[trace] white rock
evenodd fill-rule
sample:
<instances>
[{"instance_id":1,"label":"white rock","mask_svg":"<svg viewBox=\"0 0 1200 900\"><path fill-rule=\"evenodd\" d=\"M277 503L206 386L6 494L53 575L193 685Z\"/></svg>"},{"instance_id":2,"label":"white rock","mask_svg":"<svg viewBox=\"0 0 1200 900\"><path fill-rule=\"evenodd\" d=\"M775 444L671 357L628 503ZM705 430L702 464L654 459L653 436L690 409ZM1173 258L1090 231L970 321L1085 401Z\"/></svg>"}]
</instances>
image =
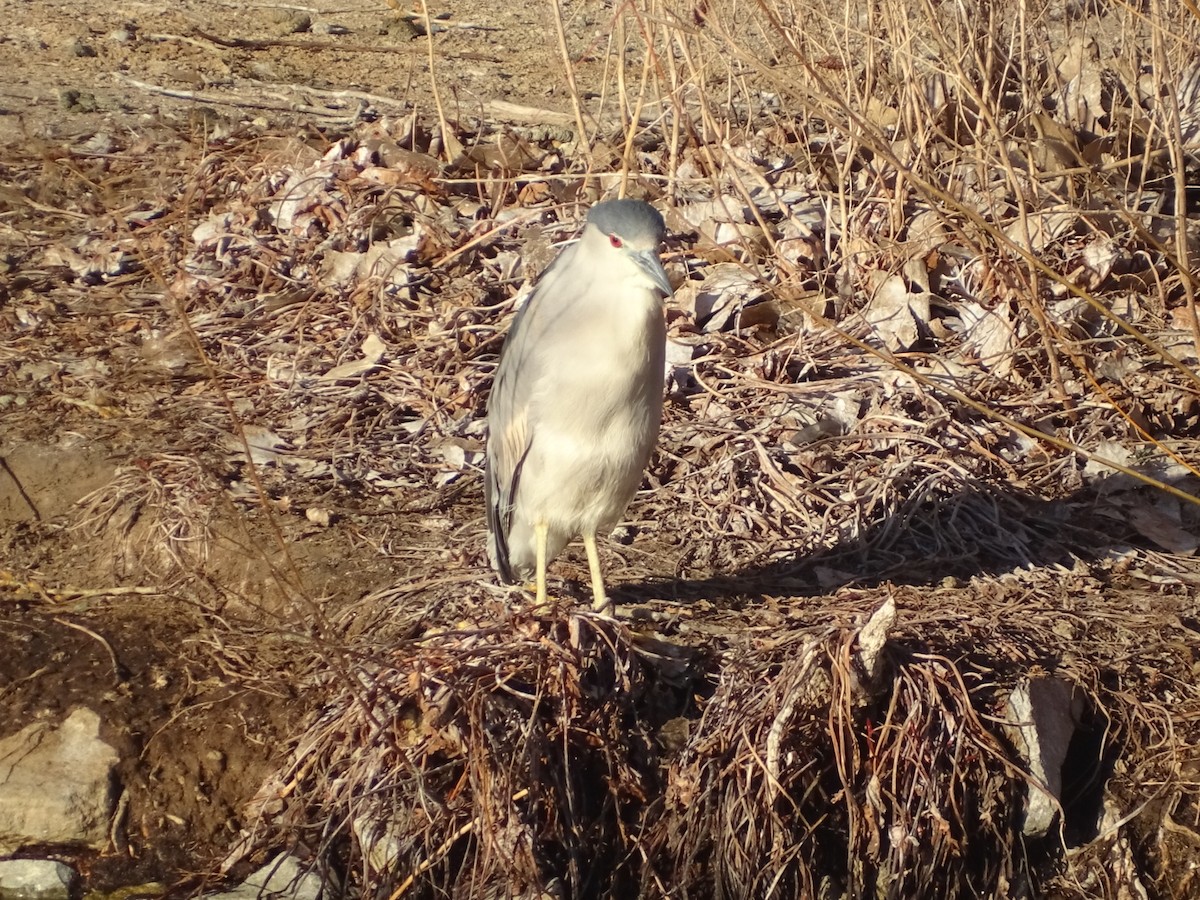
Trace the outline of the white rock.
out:
<instances>
[{"instance_id":1,"label":"white rock","mask_svg":"<svg viewBox=\"0 0 1200 900\"><path fill-rule=\"evenodd\" d=\"M112 802L112 771L118 760L118 752L99 738L99 716L91 710L77 707L61 724L36 723L0 741L0 854L10 853L28 844L83 844L100 850L107 844Z\"/></svg>"},{"instance_id":2,"label":"white rock","mask_svg":"<svg viewBox=\"0 0 1200 900\"><path fill-rule=\"evenodd\" d=\"M0 861L0 900L69 900L76 872L65 864L52 860L21 859Z\"/></svg>"},{"instance_id":3,"label":"white rock","mask_svg":"<svg viewBox=\"0 0 1200 900\"><path fill-rule=\"evenodd\" d=\"M365 816L360 816L353 819L351 826L355 837L371 870L375 872L388 872L396 867L402 855L402 843L395 833L396 829L391 823L377 824Z\"/></svg>"},{"instance_id":4,"label":"white rock","mask_svg":"<svg viewBox=\"0 0 1200 900\"><path fill-rule=\"evenodd\" d=\"M894 597L888 596L884 603L872 613L869 619L859 631L858 640L859 645L858 658L870 682L874 683L879 675L883 660L882 653L896 618L896 609Z\"/></svg>"}]
</instances>

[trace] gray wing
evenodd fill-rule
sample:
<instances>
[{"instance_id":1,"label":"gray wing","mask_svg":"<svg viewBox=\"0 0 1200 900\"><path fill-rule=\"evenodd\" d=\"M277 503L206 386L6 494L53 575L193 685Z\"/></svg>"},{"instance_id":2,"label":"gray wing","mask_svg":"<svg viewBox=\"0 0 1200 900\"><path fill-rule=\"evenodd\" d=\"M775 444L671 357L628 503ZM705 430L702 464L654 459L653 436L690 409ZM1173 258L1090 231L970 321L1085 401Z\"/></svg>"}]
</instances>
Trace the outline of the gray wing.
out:
<instances>
[{"instance_id":1,"label":"gray wing","mask_svg":"<svg viewBox=\"0 0 1200 900\"><path fill-rule=\"evenodd\" d=\"M520 385L519 373L506 372L502 356L489 403L488 426L489 430L485 467L485 498L489 541L488 546L491 563L505 582L515 583L517 579L511 567L507 541L511 526L513 507L523 463L531 445L531 439L528 427L528 405L522 402L514 389Z\"/></svg>"},{"instance_id":2,"label":"gray wing","mask_svg":"<svg viewBox=\"0 0 1200 900\"><path fill-rule=\"evenodd\" d=\"M533 424L529 420L530 400L534 387L543 375L537 350L546 322L546 305L557 306L555 300L562 285L560 277L574 251L573 245L562 252L535 286L529 298L515 316L503 348L488 403L488 436L485 466L485 496L489 558L504 581L514 584L518 579L511 566L507 543L523 465L535 437Z\"/></svg>"}]
</instances>

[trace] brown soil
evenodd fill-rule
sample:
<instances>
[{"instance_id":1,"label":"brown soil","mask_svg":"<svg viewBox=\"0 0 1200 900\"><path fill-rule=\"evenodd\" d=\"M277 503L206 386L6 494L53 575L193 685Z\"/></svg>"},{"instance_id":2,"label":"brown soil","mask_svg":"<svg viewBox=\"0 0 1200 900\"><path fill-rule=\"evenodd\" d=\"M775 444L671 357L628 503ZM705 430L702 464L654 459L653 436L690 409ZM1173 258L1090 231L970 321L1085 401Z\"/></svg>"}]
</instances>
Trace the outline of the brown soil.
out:
<instances>
[{"instance_id":1,"label":"brown soil","mask_svg":"<svg viewBox=\"0 0 1200 900\"><path fill-rule=\"evenodd\" d=\"M6 66L1 99L9 137L62 137L99 127L139 128L158 117L186 119L203 106L214 116L238 119L262 114L278 120L279 98L272 90L297 87L329 91L357 91L400 104L410 102L428 111L431 98L426 42L414 38L415 13L393 9L384 1L347 6L322 0L299 7L206 2L140 3L119 7L64 0L34 4L8 0L3 4L6 26L0 45L0 63ZM469 115L484 103L502 100L564 112L570 108L555 42L542 7L525 4L494 5L470 2L451 7L435 3L428 6L437 36L436 77L448 115ZM566 25L583 78L589 73L589 49L606 47L608 19L600 2L575 5ZM166 91L195 92L211 98L205 103L173 99ZM237 86L253 90L256 103L229 96Z\"/></svg>"}]
</instances>

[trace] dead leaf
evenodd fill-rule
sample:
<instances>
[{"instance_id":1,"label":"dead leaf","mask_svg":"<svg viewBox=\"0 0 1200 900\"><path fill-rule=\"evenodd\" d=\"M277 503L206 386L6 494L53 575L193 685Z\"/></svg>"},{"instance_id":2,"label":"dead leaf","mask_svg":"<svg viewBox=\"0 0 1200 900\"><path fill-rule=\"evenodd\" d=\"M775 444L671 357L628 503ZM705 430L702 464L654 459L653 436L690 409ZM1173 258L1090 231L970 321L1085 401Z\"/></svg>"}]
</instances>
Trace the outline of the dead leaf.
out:
<instances>
[{"instance_id":1,"label":"dead leaf","mask_svg":"<svg viewBox=\"0 0 1200 900\"><path fill-rule=\"evenodd\" d=\"M1183 528L1180 519L1179 501L1175 497L1160 496L1153 504L1149 503L1140 504L1128 510L1128 519L1138 533L1166 551L1185 556L1193 556L1200 545L1197 536Z\"/></svg>"},{"instance_id":2,"label":"dead leaf","mask_svg":"<svg viewBox=\"0 0 1200 900\"><path fill-rule=\"evenodd\" d=\"M975 302L965 302L959 305L960 320L962 324L963 342L963 356L973 357L982 367L998 377L1007 378L1013 372L1015 350L1017 341L1014 323L1007 305L1001 303L991 310Z\"/></svg>"},{"instance_id":3,"label":"dead leaf","mask_svg":"<svg viewBox=\"0 0 1200 900\"><path fill-rule=\"evenodd\" d=\"M737 263L719 263L708 268L703 282L687 281L675 292L675 302L680 308L691 311L695 322L707 333L723 330L734 315L765 293L765 286L751 273Z\"/></svg>"},{"instance_id":4,"label":"dead leaf","mask_svg":"<svg viewBox=\"0 0 1200 900\"><path fill-rule=\"evenodd\" d=\"M311 523L327 528L331 525L333 516L330 510L324 508L314 507L310 507L305 509L305 518Z\"/></svg>"},{"instance_id":5,"label":"dead leaf","mask_svg":"<svg viewBox=\"0 0 1200 900\"><path fill-rule=\"evenodd\" d=\"M872 285L871 296L863 312L863 317L873 328L876 334L888 348L895 351L911 349L918 341L930 315L930 295L926 292L911 292L905 279L901 275L875 270L868 273L868 283Z\"/></svg>"}]
</instances>

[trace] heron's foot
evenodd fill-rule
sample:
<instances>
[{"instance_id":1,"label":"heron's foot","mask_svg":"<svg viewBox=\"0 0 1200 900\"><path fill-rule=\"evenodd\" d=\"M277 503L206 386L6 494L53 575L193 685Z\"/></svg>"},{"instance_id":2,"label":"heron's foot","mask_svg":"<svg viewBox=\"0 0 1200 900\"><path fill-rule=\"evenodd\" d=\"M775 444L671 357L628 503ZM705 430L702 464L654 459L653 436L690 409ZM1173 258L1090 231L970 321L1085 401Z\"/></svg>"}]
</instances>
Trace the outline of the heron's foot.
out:
<instances>
[{"instance_id":1,"label":"heron's foot","mask_svg":"<svg viewBox=\"0 0 1200 900\"><path fill-rule=\"evenodd\" d=\"M616 604L614 600L606 595L594 596L591 607L594 612L616 616Z\"/></svg>"},{"instance_id":2,"label":"heron's foot","mask_svg":"<svg viewBox=\"0 0 1200 900\"><path fill-rule=\"evenodd\" d=\"M558 602L558 598L551 597L545 592L539 592L537 583L534 581L526 581L521 583L520 587L525 593L534 597L533 611L547 609L553 606Z\"/></svg>"},{"instance_id":3,"label":"heron's foot","mask_svg":"<svg viewBox=\"0 0 1200 900\"><path fill-rule=\"evenodd\" d=\"M607 611L610 615L615 615L616 611L615 603L610 600L605 590L595 534L585 534L583 537L589 565L589 571L593 596L592 610L598 613L603 613Z\"/></svg>"}]
</instances>

